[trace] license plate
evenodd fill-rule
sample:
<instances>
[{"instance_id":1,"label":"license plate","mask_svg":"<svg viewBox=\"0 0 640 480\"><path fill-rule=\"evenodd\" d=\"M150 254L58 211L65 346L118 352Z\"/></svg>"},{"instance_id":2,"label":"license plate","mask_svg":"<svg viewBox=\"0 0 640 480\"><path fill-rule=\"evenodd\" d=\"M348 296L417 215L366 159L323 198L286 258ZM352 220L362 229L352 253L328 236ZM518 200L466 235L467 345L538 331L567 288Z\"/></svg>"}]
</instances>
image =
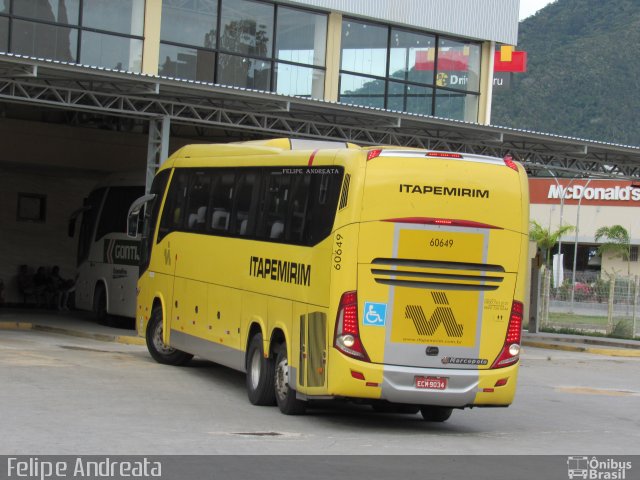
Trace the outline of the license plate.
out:
<instances>
[{"instance_id":1,"label":"license plate","mask_svg":"<svg viewBox=\"0 0 640 480\"><path fill-rule=\"evenodd\" d=\"M415 376L415 384L416 388L421 389L445 390L447 386L447 377Z\"/></svg>"}]
</instances>

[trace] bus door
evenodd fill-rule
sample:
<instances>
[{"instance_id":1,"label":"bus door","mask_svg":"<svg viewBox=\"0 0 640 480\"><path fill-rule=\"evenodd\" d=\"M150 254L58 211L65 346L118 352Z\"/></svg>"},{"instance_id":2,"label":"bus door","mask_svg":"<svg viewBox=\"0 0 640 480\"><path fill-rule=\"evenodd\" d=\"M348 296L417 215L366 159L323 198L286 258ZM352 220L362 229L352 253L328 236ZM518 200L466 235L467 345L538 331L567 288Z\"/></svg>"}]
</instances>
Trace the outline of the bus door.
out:
<instances>
[{"instance_id":1,"label":"bus door","mask_svg":"<svg viewBox=\"0 0 640 480\"><path fill-rule=\"evenodd\" d=\"M522 267L522 244L527 233L528 211L525 205L528 198L519 173L503 163L455 158L427 158L424 153L384 152L367 162L358 258L358 297L363 343L373 363L428 368L489 369L501 354L512 308L521 309L514 301L517 274Z\"/></svg>"},{"instance_id":2,"label":"bus door","mask_svg":"<svg viewBox=\"0 0 640 480\"><path fill-rule=\"evenodd\" d=\"M82 214L78 238L77 255L77 277L75 296L75 303L77 308L84 310L91 310L93 307L93 293L95 285L95 276L92 272L95 267L96 258L90 257L93 249L93 241L99 214L106 191L106 186L93 190L83 202Z\"/></svg>"},{"instance_id":3,"label":"bus door","mask_svg":"<svg viewBox=\"0 0 640 480\"><path fill-rule=\"evenodd\" d=\"M178 314L175 301L176 267L178 260L178 253L180 249L178 236L171 233L182 231L185 223L186 211L186 197L188 185L188 170L174 170L163 207L156 242L152 249L152 257L149 271L143 275L154 275L154 284L158 284L157 291L164 293L165 319L164 340L168 345L171 328L176 327ZM153 296L156 292L147 292Z\"/></svg>"}]
</instances>

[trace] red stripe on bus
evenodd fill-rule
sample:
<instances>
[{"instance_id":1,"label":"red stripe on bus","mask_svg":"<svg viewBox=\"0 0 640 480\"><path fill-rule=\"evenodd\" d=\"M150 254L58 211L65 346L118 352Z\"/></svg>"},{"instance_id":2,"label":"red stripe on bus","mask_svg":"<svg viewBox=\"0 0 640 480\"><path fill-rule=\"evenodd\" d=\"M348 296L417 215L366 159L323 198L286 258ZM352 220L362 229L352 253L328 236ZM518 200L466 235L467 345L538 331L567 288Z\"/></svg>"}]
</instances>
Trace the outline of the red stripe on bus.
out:
<instances>
[{"instance_id":1,"label":"red stripe on bus","mask_svg":"<svg viewBox=\"0 0 640 480\"><path fill-rule=\"evenodd\" d=\"M402 223L421 224L436 225L449 226L473 228L490 229L502 229L501 227L467 220L447 219L427 217L406 217L404 218L395 218L382 220L387 222Z\"/></svg>"},{"instance_id":2,"label":"red stripe on bus","mask_svg":"<svg viewBox=\"0 0 640 480\"><path fill-rule=\"evenodd\" d=\"M318 151L318 149L315 149L312 153L309 159L308 166L312 166L314 159Z\"/></svg>"}]
</instances>

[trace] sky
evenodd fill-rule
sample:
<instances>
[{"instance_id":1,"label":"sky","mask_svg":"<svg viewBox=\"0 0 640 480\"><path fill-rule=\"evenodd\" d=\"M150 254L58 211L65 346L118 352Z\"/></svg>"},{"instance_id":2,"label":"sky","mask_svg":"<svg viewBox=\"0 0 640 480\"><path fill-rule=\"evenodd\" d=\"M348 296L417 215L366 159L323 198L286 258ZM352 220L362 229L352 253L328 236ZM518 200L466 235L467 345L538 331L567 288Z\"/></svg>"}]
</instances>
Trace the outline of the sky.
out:
<instances>
[{"instance_id":1,"label":"sky","mask_svg":"<svg viewBox=\"0 0 640 480\"><path fill-rule=\"evenodd\" d=\"M556 0L520 0L520 7L519 20L521 21L530 16L534 14L539 10L544 7L548 4L553 2Z\"/></svg>"}]
</instances>

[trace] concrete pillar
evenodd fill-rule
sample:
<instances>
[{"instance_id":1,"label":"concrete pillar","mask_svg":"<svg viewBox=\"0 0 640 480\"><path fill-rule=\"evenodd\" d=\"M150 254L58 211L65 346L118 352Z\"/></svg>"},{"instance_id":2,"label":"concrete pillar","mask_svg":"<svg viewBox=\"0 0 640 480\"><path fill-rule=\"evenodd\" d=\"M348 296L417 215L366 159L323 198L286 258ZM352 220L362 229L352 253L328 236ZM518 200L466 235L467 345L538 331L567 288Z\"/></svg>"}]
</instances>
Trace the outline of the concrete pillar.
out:
<instances>
[{"instance_id":1,"label":"concrete pillar","mask_svg":"<svg viewBox=\"0 0 640 480\"><path fill-rule=\"evenodd\" d=\"M162 0L146 0L145 5L144 40L142 66L142 73L152 75L157 75L158 71L160 40L161 19L162 5Z\"/></svg>"},{"instance_id":2,"label":"concrete pillar","mask_svg":"<svg viewBox=\"0 0 640 480\"><path fill-rule=\"evenodd\" d=\"M495 42L486 41L482 45L481 64L480 93L478 115L477 122L480 124L489 125L491 120L491 109L494 67Z\"/></svg>"},{"instance_id":3,"label":"concrete pillar","mask_svg":"<svg viewBox=\"0 0 640 480\"><path fill-rule=\"evenodd\" d=\"M337 101L339 94L339 78L341 47L342 15L337 13L331 13L328 20L327 31L326 69L324 95L324 100L329 101Z\"/></svg>"}]
</instances>

